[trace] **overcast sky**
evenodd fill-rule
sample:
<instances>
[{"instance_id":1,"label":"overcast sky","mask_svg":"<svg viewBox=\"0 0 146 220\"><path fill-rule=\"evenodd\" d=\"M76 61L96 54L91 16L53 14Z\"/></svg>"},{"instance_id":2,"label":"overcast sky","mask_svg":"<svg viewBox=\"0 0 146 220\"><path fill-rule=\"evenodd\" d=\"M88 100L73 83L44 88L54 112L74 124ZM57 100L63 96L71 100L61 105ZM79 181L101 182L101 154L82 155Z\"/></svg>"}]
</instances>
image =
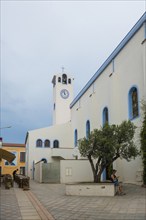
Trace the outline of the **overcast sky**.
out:
<instances>
[{"instance_id":1,"label":"overcast sky","mask_svg":"<svg viewBox=\"0 0 146 220\"><path fill-rule=\"evenodd\" d=\"M74 85L74 98L120 42L135 24L146 10L146 0L130 1L23 1L1 0L1 73L0 71L1 81L1 122L0 127L13 126L9 129L0 129L1 135L4 142L24 143L27 131L52 125L53 95L53 90L51 81L54 74L61 72L61 67L65 66L65 72L70 74L75 78Z\"/></svg>"}]
</instances>

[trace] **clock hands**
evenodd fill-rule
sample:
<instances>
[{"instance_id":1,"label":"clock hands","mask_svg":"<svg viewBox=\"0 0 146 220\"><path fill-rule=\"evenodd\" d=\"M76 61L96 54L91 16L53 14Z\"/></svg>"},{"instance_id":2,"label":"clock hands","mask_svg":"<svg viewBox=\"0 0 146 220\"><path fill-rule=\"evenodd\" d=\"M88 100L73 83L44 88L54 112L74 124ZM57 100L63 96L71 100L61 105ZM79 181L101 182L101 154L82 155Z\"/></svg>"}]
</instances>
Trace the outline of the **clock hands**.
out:
<instances>
[{"instance_id":1,"label":"clock hands","mask_svg":"<svg viewBox=\"0 0 146 220\"><path fill-rule=\"evenodd\" d=\"M67 94L65 89L64 91L64 95L66 95Z\"/></svg>"},{"instance_id":2,"label":"clock hands","mask_svg":"<svg viewBox=\"0 0 146 220\"><path fill-rule=\"evenodd\" d=\"M64 98L68 98L69 94L69 92L65 89L64 88L61 92L61 96Z\"/></svg>"}]
</instances>

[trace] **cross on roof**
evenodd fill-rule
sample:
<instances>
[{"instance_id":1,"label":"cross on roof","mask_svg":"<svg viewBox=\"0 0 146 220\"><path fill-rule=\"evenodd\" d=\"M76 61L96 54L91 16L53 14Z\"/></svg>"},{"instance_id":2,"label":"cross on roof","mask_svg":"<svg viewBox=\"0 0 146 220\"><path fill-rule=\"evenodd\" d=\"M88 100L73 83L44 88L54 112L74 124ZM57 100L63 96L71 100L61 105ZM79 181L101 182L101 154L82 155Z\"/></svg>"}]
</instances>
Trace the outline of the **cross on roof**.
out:
<instances>
[{"instance_id":1,"label":"cross on roof","mask_svg":"<svg viewBox=\"0 0 146 220\"><path fill-rule=\"evenodd\" d=\"M62 73L64 73L64 69L65 69L62 65L61 70L62 68Z\"/></svg>"}]
</instances>

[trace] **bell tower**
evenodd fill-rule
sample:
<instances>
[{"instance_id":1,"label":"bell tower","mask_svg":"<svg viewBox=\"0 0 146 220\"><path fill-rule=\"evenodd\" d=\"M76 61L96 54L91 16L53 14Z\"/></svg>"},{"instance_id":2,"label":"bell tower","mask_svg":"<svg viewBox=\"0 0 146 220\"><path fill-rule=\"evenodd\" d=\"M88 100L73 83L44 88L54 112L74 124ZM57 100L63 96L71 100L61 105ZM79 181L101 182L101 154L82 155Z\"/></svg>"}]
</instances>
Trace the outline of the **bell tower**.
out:
<instances>
[{"instance_id":1,"label":"bell tower","mask_svg":"<svg viewBox=\"0 0 146 220\"><path fill-rule=\"evenodd\" d=\"M63 72L62 74L55 74L52 80L53 86L53 125L66 123L66 122L70 121L71 117L70 112L70 103L72 102L73 98L73 83L74 79L72 77L67 74Z\"/></svg>"}]
</instances>

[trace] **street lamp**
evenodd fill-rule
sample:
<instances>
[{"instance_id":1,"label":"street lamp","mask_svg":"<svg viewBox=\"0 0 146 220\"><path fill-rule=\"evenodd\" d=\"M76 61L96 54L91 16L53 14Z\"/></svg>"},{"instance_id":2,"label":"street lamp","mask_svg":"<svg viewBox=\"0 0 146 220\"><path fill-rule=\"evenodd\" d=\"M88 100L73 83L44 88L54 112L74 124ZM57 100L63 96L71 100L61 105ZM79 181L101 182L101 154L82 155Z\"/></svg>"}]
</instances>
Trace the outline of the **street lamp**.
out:
<instances>
[{"instance_id":1,"label":"street lamp","mask_svg":"<svg viewBox=\"0 0 146 220\"><path fill-rule=\"evenodd\" d=\"M3 127L0 127L0 130L3 129L11 128L13 126L7 126ZM0 148L2 148L2 137L0 137Z\"/></svg>"},{"instance_id":2,"label":"street lamp","mask_svg":"<svg viewBox=\"0 0 146 220\"><path fill-rule=\"evenodd\" d=\"M4 127L0 127L0 129L12 128L11 127L13 126L8 126Z\"/></svg>"},{"instance_id":3,"label":"street lamp","mask_svg":"<svg viewBox=\"0 0 146 220\"><path fill-rule=\"evenodd\" d=\"M2 148L2 138L0 136L0 148Z\"/></svg>"}]
</instances>

